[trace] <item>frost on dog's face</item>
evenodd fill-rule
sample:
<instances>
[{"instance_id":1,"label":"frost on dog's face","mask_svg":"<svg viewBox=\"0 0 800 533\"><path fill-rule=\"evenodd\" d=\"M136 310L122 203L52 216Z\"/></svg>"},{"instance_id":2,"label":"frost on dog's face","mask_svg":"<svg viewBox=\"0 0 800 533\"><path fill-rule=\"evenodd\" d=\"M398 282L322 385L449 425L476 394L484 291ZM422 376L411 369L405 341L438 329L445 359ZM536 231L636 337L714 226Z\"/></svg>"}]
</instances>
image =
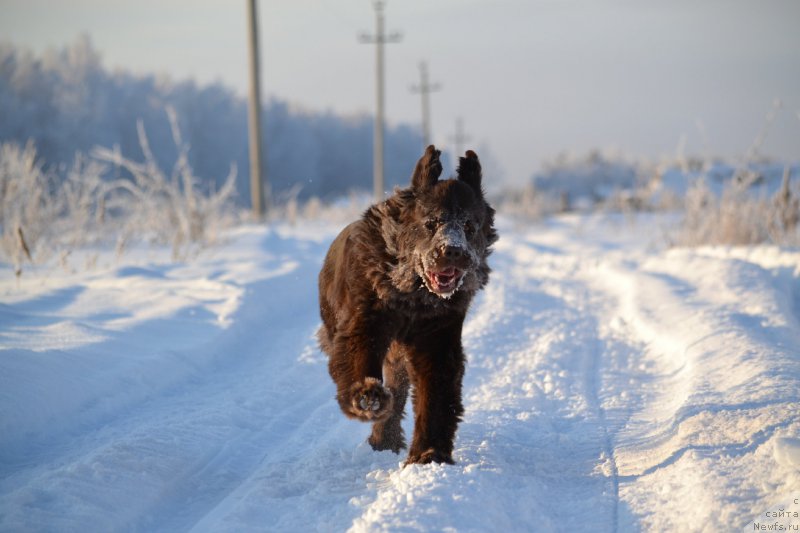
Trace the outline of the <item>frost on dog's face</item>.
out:
<instances>
[{"instance_id":1,"label":"frost on dog's face","mask_svg":"<svg viewBox=\"0 0 800 533\"><path fill-rule=\"evenodd\" d=\"M414 217L415 235L413 256L415 271L428 291L442 298L449 298L464 286L474 290L480 287L476 271L485 257L486 241L479 230L483 227L486 216L484 203L469 186L456 180L447 180L438 183L418 197Z\"/></svg>"},{"instance_id":2,"label":"frost on dog's face","mask_svg":"<svg viewBox=\"0 0 800 533\"><path fill-rule=\"evenodd\" d=\"M484 199L480 164L476 154L470 150L461 158L455 179L439 180L442 168L439 158L440 152L430 145L418 163L412 175L411 188L397 191L396 195L383 205L386 212L382 228L388 254L389 278L394 288L403 293L421 290L447 300L457 293L472 295L487 283L490 270L486 260L497 237L494 227L494 211Z\"/></svg>"}]
</instances>

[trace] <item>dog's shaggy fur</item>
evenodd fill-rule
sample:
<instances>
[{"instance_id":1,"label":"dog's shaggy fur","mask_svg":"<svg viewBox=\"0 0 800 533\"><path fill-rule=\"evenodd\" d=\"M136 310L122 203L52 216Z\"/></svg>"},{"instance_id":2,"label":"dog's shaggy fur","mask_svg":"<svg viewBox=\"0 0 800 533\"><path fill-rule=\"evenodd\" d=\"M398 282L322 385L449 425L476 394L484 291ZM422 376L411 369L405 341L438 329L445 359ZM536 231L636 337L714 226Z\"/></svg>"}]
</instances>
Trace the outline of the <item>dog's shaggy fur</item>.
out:
<instances>
[{"instance_id":1,"label":"dog's shaggy fur","mask_svg":"<svg viewBox=\"0 0 800 533\"><path fill-rule=\"evenodd\" d=\"M497 237L494 227L494 210L486 203L481 184L481 168L477 155L469 150L460 160L456 179L438 180L442 170L438 150L429 145L414 171L410 188L395 191L391 198L368 209L361 219L347 226L332 243L319 276L320 310L323 324L319 332L320 345L329 357L329 371L338 388L336 398L343 412L350 418L373 423L370 443L374 449L398 451L406 446L401 423L409 388L413 384L414 432L406 463L453 463L452 454L456 429L463 413L461 390L465 361L461 340L462 325L473 295L487 284L490 270L486 260Z\"/></svg>"}]
</instances>

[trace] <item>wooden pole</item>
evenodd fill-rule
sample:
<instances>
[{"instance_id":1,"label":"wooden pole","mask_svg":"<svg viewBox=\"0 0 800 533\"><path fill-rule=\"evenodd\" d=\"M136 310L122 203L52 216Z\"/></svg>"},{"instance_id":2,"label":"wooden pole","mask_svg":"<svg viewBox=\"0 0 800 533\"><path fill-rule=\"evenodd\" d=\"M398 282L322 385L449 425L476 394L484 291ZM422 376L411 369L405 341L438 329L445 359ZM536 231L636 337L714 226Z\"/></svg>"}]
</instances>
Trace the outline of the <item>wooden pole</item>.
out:
<instances>
[{"instance_id":1,"label":"wooden pole","mask_svg":"<svg viewBox=\"0 0 800 533\"><path fill-rule=\"evenodd\" d=\"M383 2L375 1L376 25L376 110L374 129L374 167L373 171L374 179L374 195L377 202L383 201L384 196L384 163L383 159L384 151L384 98L385 94L384 85L384 31Z\"/></svg>"},{"instance_id":2,"label":"wooden pole","mask_svg":"<svg viewBox=\"0 0 800 533\"><path fill-rule=\"evenodd\" d=\"M373 186L375 199L378 203L384 199L384 95L384 51L383 44L388 43L399 42L401 36L397 32L387 35L384 31L384 23L383 10L385 2L381 0L374 0L373 5L376 15L376 32L375 36L361 35L361 43L376 44L376 109L373 138Z\"/></svg>"},{"instance_id":3,"label":"wooden pole","mask_svg":"<svg viewBox=\"0 0 800 533\"><path fill-rule=\"evenodd\" d=\"M420 85L410 87L412 92L421 94L422 124L423 150L432 142L432 138L430 122L430 110L429 93L439 91L441 87L438 83L430 83L429 78L427 65L424 61L419 64L420 74Z\"/></svg>"},{"instance_id":4,"label":"wooden pole","mask_svg":"<svg viewBox=\"0 0 800 533\"><path fill-rule=\"evenodd\" d=\"M260 73L256 0L247 0L248 32L249 64L249 111L248 115L250 167L251 201L253 215L256 220L262 220L268 198L264 193L264 183L266 179L263 170L260 89Z\"/></svg>"},{"instance_id":5,"label":"wooden pole","mask_svg":"<svg viewBox=\"0 0 800 533\"><path fill-rule=\"evenodd\" d=\"M456 122L456 130L455 135L450 138L454 141L455 153L456 161L458 161L458 158L464 155L464 144L472 139L469 136L465 134L464 130L463 121L461 117L457 117Z\"/></svg>"}]
</instances>

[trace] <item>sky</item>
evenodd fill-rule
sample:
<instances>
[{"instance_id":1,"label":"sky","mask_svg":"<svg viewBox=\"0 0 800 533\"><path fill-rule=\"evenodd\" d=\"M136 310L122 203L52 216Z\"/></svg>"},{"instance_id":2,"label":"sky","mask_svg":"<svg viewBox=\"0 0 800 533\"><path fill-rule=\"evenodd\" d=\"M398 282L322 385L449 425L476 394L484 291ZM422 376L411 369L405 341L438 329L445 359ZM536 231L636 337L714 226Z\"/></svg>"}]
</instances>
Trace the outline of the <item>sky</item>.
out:
<instances>
[{"instance_id":1,"label":"sky","mask_svg":"<svg viewBox=\"0 0 800 533\"><path fill-rule=\"evenodd\" d=\"M419 62L427 61L431 80L442 87L430 95L432 141L447 151L453 149L457 119L462 118L469 148L494 159L500 175L489 178L519 184L560 153L585 154L594 149L648 158L674 155L681 145L687 154L742 158L764 126L765 117L777 98L782 103L762 149L764 155L800 161L800 3L796 0L435 0L386 0L386 31L402 33L402 41L386 46L386 113L389 124L421 124L421 97L409 89L419 82ZM245 96L247 88L246 0L0 0L0 39L38 51L71 43L80 33L88 33L107 67L144 74L163 73L176 80L193 78L202 83L219 81ZM329 110L345 115L375 112L374 45L359 43L358 35L374 33L375 17L371 0L263 0L258 2L263 94L309 110Z\"/></svg>"}]
</instances>

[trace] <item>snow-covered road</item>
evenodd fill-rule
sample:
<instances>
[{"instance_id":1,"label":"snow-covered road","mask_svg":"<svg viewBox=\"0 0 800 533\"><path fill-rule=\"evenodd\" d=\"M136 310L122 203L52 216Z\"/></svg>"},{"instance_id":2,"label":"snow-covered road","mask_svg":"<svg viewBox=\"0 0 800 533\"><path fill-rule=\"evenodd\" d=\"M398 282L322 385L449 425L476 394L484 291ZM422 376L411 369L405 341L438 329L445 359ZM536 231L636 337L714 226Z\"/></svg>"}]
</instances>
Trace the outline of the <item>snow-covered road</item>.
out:
<instances>
[{"instance_id":1,"label":"snow-covered road","mask_svg":"<svg viewBox=\"0 0 800 533\"><path fill-rule=\"evenodd\" d=\"M0 531L364 531L387 530L526 531L752 531L754 522L769 523L765 512L800 492L800 251L768 247L667 249L660 245L657 218L573 217L528 226L502 219L490 285L473 304L464 333L469 360L464 391L466 414L457 436L454 465L399 466L403 456L373 452L365 442L370 427L344 418L333 400L334 388L313 337L317 326L316 275L335 228L308 223L292 228L243 228L233 233L230 243L185 264L172 264L148 252L133 253L117 263L110 251L91 256L92 270L73 257L75 271L57 266L26 272L18 282L8 268L0 276Z\"/></svg>"}]
</instances>

